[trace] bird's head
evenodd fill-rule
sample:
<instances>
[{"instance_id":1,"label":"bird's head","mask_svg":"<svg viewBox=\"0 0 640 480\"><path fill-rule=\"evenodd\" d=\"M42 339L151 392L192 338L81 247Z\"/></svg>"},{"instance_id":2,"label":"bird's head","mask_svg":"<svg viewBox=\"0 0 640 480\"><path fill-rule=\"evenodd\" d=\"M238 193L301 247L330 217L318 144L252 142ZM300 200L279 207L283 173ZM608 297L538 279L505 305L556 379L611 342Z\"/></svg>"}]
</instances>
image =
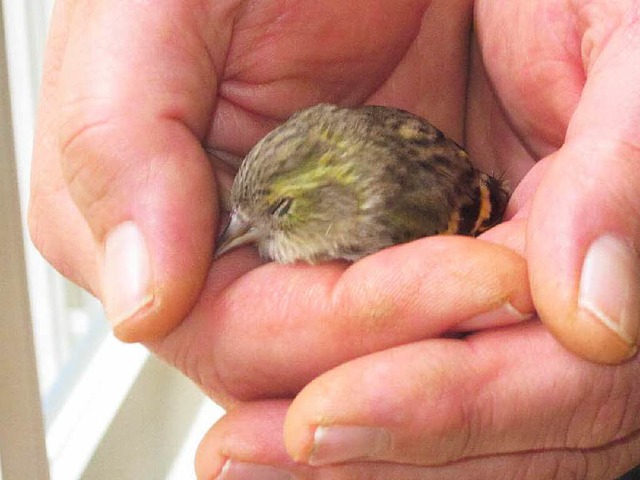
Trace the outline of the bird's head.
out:
<instances>
[{"instance_id":1,"label":"bird's head","mask_svg":"<svg viewBox=\"0 0 640 480\"><path fill-rule=\"evenodd\" d=\"M231 192L231 216L227 227L219 241L216 254L218 256L236 247L251 243L257 244L263 256L283 262L289 262L299 258L312 262L320 257L331 256L331 252L337 250L343 236L348 235L362 202L361 185L353 162L358 160L358 147L342 136L339 128L319 122L310 122L295 116L260 141L245 158L235 179Z\"/></svg>"}]
</instances>

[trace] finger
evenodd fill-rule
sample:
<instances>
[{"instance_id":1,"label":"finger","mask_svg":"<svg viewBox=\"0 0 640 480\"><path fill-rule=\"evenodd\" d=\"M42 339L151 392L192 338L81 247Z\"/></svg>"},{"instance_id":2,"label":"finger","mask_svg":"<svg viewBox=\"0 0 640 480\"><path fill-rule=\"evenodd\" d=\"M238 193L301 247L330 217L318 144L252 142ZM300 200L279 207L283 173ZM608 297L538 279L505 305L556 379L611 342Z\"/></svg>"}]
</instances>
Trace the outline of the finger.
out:
<instances>
[{"instance_id":1,"label":"finger","mask_svg":"<svg viewBox=\"0 0 640 480\"><path fill-rule=\"evenodd\" d=\"M598 362L613 363L624 361L636 353L640 326L640 205L640 176L637 171L640 160L640 126L637 121L640 103L636 88L640 81L640 45L638 25L626 22L622 16L620 28L610 36L602 49L585 50L584 57L588 67L588 77L578 106L570 123L565 145L554 156L533 200L527 239L527 251L531 272L532 292L541 318L567 347L582 356ZM592 35L596 46L599 41L596 25L584 35Z\"/></svg>"},{"instance_id":2,"label":"finger","mask_svg":"<svg viewBox=\"0 0 640 480\"><path fill-rule=\"evenodd\" d=\"M200 445L196 454L195 465L198 479L241 478L240 471L244 470L245 478L257 479L262 478L277 480L281 478L288 478L284 468L295 469L295 465L284 449L282 430L284 417L290 402L285 400L257 402L232 410L219 420L205 436ZM301 472L310 468L301 467ZM219 476L224 469L225 475Z\"/></svg>"},{"instance_id":3,"label":"finger","mask_svg":"<svg viewBox=\"0 0 640 480\"><path fill-rule=\"evenodd\" d=\"M43 79L36 125L32 167L28 219L31 238L34 244L48 261L65 276L94 294L98 293L97 268L96 263L97 251L93 236L82 216L69 196L60 168L57 153L58 148L57 129L57 112L58 101L57 80L59 71L64 60L70 21L73 16L73 3L65 1L57 1L54 6L50 23L43 67Z\"/></svg>"},{"instance_id":4,"label":"finger","mask_svg":"<svg viewBox=\"0 0 640 480\"><path fill-rule=\"evenodd\" d=\"M413 465L371 462L363 460L343 464L312 467L292 461L285 451L282 436L283 422L290 402L283 400L245 405L229 413L210 430L201 443L196 456L196 468L198 479L240 480L266 479L271 480L350 480L364 478L374 480L422 480L519 478L523 480L575 478L589 479L616 478L634 465L635 452L640 445L640 437L636 434L624 442L596 450L553 450L481 457L433 467L421 467Z\"/></svg>"},{"instance_id":5,"label":"finger","mask_svg":"<svg viewBox=\"0 0 640 480\"><path fill-rule=\"evenodd\" d=\"M220 258L213 266L203 297L184 324L168 339L152 346L156 353L179 367L207 389L222 385L235 396L243 399L261 397L292 395L318 374L351 358L395 345L440 335L463 321L472 319L486 326L508 323L529 318L533 311L527 280L525 260L508 248L467 237L448 236L427 238L381 251L348 267L338 262L314 266L268 264L247 273L233 283L221 282L219 272L250 260L248 248ZM181 345L190 345L188 369L183 365ZM260 303L246 300L260 297Z\"/></svg>"},{"instance_id":6,"label":"finger","mask_svg":"<svg viewBox=\"0 0 640 480\"><path fill-rule=\"evenodd\" d=\"M216 89L216 54L223 55L219 45L208 54L199 34L202 26L196 17L193 2L167 2L158 10L127 2L78 2L69 29L64 60L57 81L58 109L60 116L54 131L58 136L51 141L58 147L61 172L73 201L89 228L97 246L97 267L99 279L95 286L118 337L130 341L162 336L184 318L200 292L211 260L217 210L215 184L212 170L200 143L206 132ZM180 41L161 32L176 22L182 24Z\"/></svg>"},{"instance_id":7,"label":"finger","mask_svg":"<svg viewBox=\"0 0 640 480\"><path fill-rule=\"evenodd\" d=\"M288 413L285 425L285 445L294 460L315 465L323 465L361 459L423 465L438 465L472 457L539 450L599 448L638 432L640 425L632 408L640 399L640 391L635 380L640 372L640 362L633 362L619 368L613 375L610 367L591 364L566 352L540 324L534 323L474 334L465 340L427 340L372 354L342 365L311 382L295 399ZM545 358L544 372L540 368L540 358Z\"/></svg>"}]
</instances>

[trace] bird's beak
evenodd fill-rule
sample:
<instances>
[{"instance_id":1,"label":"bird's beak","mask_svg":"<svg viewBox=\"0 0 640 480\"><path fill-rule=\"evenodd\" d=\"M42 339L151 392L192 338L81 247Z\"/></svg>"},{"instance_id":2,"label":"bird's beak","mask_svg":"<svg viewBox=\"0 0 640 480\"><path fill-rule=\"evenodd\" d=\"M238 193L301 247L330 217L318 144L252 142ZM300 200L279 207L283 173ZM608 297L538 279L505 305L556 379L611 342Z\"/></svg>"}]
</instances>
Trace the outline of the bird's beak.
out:
<instances>
[{"instance_id":1,"label":"bird's beak","mask_svg":"<svg viewBox=\"0 0 640 480\"><path fill-rule=\"evenodd\" d=\"M218 238L214 258L218 258L225 253L239 246L257 242L260 237L258 230L245 220L240 217L236 212L232 212L228 223L222 235Z\"/></svg>"}]
</instances>

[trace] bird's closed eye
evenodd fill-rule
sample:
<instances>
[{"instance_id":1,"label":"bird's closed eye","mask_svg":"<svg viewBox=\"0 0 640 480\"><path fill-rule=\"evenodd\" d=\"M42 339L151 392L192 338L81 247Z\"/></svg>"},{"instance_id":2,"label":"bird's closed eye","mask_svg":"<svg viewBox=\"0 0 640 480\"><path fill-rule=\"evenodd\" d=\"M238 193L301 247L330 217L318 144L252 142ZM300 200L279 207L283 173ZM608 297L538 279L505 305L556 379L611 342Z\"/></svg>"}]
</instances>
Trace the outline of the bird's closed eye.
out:
<instances>
[{"instance_id":1,"label":"bird's closed eye","mask_svg":"<svg viewBox=\"0 0 640 480\"><path fill-rule=\"evenodd\" d=\"M284 197L279 199L270 207L269 212L270 213L275 216L282 216L286 214L289 210L294 200L290 197Z\"/></svg>"}]
</instances>

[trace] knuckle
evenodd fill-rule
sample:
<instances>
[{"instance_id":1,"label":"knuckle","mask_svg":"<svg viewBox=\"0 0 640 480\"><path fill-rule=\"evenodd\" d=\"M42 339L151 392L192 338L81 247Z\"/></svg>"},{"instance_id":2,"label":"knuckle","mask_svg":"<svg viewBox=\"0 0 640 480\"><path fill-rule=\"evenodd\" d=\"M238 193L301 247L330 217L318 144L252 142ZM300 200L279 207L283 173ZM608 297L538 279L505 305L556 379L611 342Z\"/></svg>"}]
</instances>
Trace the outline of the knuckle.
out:
<instances>
[{"instance_id":1,"label":"knuckle","mask_svg":"<svg viewBox=\"0 0 640 480\"><path fill-rule=\"evenodd\" d=\"M66 125L61 127L59 141L62 172L67 184L72 185L87 179L93 179L103 172L100 170L104 168L104 163L100 157L104 155L105 140L105 134L109 127L109 122L105 120L84 121L84 119L69 120Z\"/></svg>"},{"instance_id":2,"label":"knuckle","mask_svg":"<svg viewBox=\"0 0 640 480\"><path fill-rule=\"evenodd\" d=\"M637 359L632 364L636 374L625 374L621 372L616 376L615 387L612 397L615 405L615 409L620 420L615 426L614 438L619 439L628 435L633 432L637 432L640 428L640 421L637 414L637 407L640 403L640 389L637 382L639 365Z\"/></svg>"},{"instance_id":3,"label":"knuckle","mask_svg":"<svg viewBox=\"0 0 640 480\"><path fill-rule=\"evenodd\" d=\"M589 421L585 421L584 417L578 422L581 416L576 415L573 427L583 429L582 437L577 446L582 447L598 447L628 436L632 432L637 431L639 426L636 407L640 402L640 389L638 389L634 380L637 376L627 369L616 372L600 382L599 393L599 398L592 402L593 408L593 413Z\"/></svg>"},{"instance_id":4,"label":"knuckle","mask_svg":"<svg viewBox=\"0 0 640 480\"><path fill-rule=\"evenodd\" d=\"M118 160L120 148L115 142L118 137L117 124L114 117L103 113L99 107L92 108L93 102L79 102L65 109L64 121L59 130L59 143L61 170L71 197L87 219L101 219L113 208L112 195L121 188L118 181L123 176L126 164ZM90 221L94 234L99 238L105 233L100 230L100 221Z\"/></svg>"}]
</instances>

